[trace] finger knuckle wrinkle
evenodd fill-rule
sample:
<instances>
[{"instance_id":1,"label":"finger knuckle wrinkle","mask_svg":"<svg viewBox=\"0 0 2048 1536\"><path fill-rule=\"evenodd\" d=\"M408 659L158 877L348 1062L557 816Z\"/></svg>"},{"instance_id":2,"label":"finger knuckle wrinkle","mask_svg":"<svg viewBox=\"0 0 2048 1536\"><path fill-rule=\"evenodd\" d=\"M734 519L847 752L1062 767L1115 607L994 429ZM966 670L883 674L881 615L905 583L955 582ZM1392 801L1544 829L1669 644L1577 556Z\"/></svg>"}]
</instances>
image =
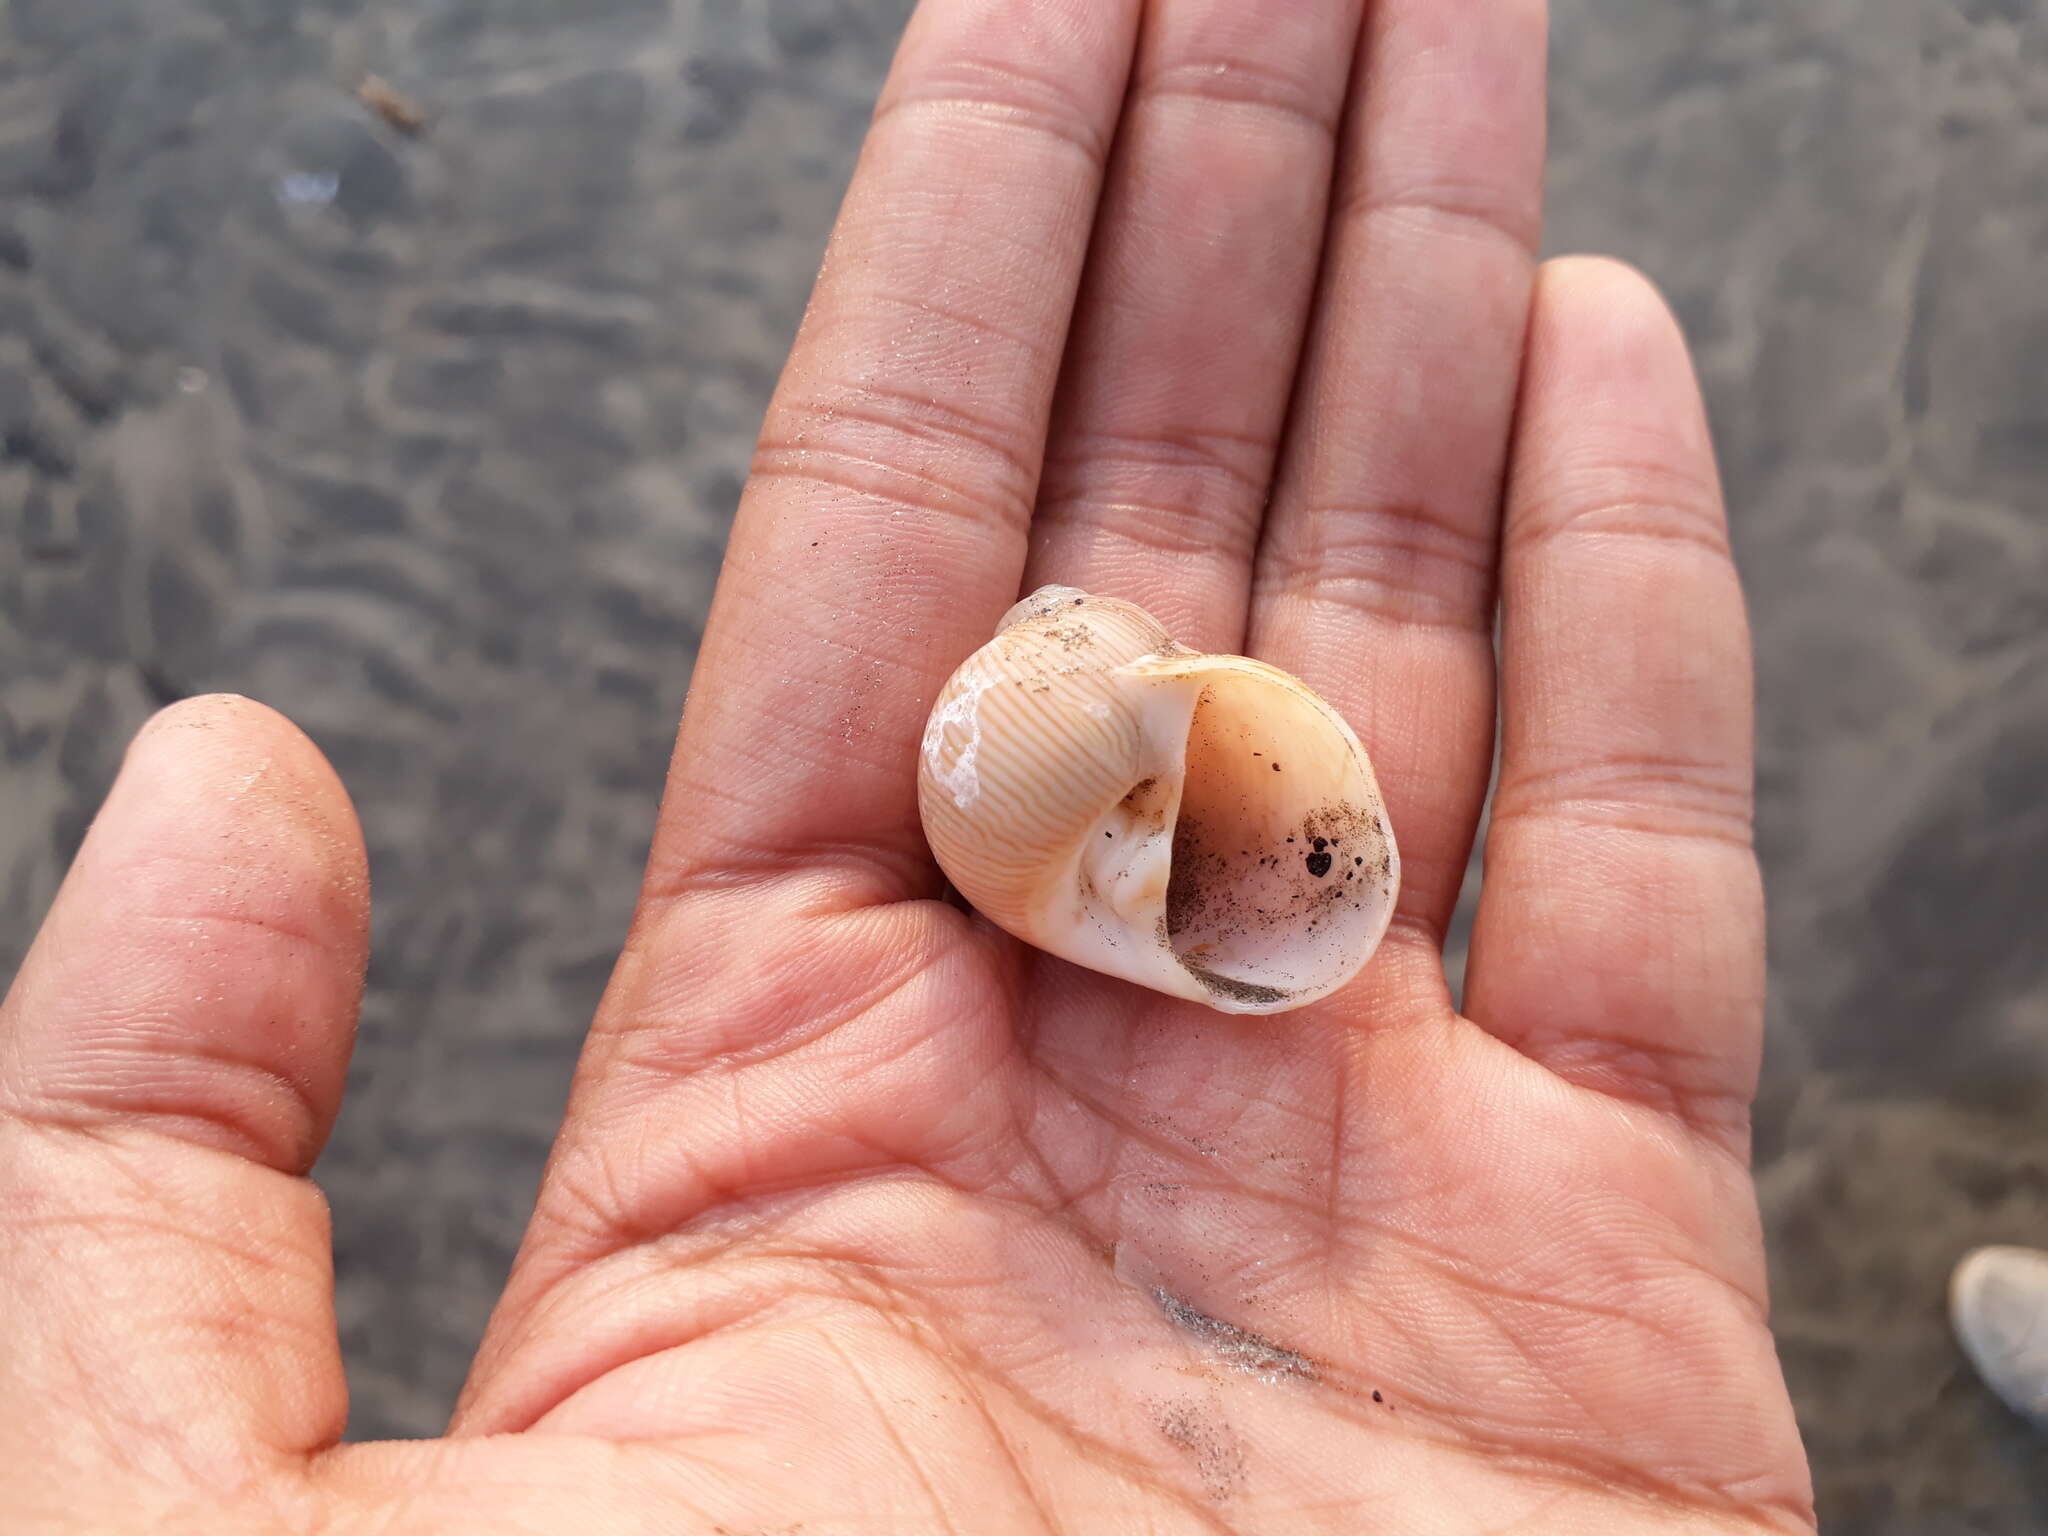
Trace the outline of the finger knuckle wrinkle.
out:
<instances>
[{"instance_id":1,"label":"finger knuckle wrinkle","mask_svg":"<svg viewBox=\"0 0 2048 1536\"><path fill-rule=\"evenodd\" d=\"M1505 768L1496 796L1493 819L1503 823L1534 817L1580 821L1653 836L1725 841L1746 848L1750 845L1753 820L1753 788L1747 773L1729 762L1702 759L1619 756L1539 770Z\"/></svg>"},{"instance_id":2,"label":"finger knuckle wrinkle","mask_svg":"<svg viewBox=\"0 0 2048 1536\"><path fill-rule=\"evenodd\" d=\"M303 1082L273 1067L196 1046L122 1051L123 1060L102 1052L47 1073L32 1094L10 1093L0 1103L0 1111L41 1128L91 1135L107 1129L133 1128L221 1151L267 1167L298 1174L310 1166L317 1147L319 1115ZM150 1062L172 1054L205 1061L204 1079L150 1088Z\"/></svg>"},{"instance_id":3,"label":"finger knuckle wrinkle","mask_svg":"<svg viewBox=\"0 0 2048 1536\"><path fill-rule=\"evenodd\" d=\"M1531 203L1491 184L1443 179L1426 179L1399 186L1364 184L1340 199L1335 218L1341 224L1377 222L1413 226L1427 233L1505 243L1522 259L1533 264L1540 250L1541 212Z\"/></svg>"},{"instance_id":4,"label":"finger knuckle wrinkle","mask_svg":"<svg viewBox=\"0 0 2048 1536\"><path fill-rule=\"evenodd\" d=\"M1250 108L1303 126L1320 139L1334 143L1338 128L1339 104L1321 98L1314 88L1296 75L1237 57L1188 58L1150 70L1137 81L1133 94L1138 105L1182 101L1197 105Z\"/></svg>"},{"instance_id":5,"label":"finger knuckle wrinkle","mask_svg":"<svg viewBox=\"0 0 2048 1536\"><path fill-rule=\"evenodd\" d=\"M935 516L964 517L978 524L1020 529L1027 523L1036 485L1036 470L1005 429L937 399L873 389L842 399L780 403L756 451L752 472L756 478L802 478Z\"/></svg>"},{"instance_id":6,"label":"finger knuckle wrinkle","mask_svg":"<svg viewBox=\"0 0 2048 1536\"><path fill-rule=\"evenodd\" d=\"M1270 593L1287 593L1403 624L1470 630L1490 630L1496 561L1494 541L1436 511L1417 505L1348 505L1310 508L1304 518L1317 532L1313 540L1278 542L1271 550L1262 586Z\"/></svg>"},{"instance_id":7,"label":"finger knuckle wrinkle","mask_svg":"<svg viewBox=\"0 0 2048 1536\"><path fill-rule=\"evenodd\" d=\"M1181 475L1217 482L1232 492L1264 497L1274 445L1270 439L1241 433L1189 427L1148 432L1085 432L1073 435L1058 453L1047 458L1047 476L1064 484L1119 479L1128 476L1148 478Z\"/></svg>"},{"instance_id":8,"label":"finger knuckle wrinkle","mask_svg":"<svg viewBox=\"0 0 2048 1536\"><path fill-rule=\"evenodd\" d=\"M1151 555L1175 559L1189 558L1243 557L1256 537L1251 518L1225 510L1209 513L1186 501L1138 501L1111 494L1071 493L1040 505L1040 521L1048 527L1083 521L1098 523L1095 536Z\"/></svg>"},{"instance_id":9,"label":"finger knuckle wrinkle","mask_svg":"<svg viewBox=\"0 0 2048 1536\"><path fill-rule=\"evenodd\" d=\"M876 112L875 126L921 117L966 119L991 127L1022 131L1074 151L1099 175L1108 158L1107 130L1099 121L1100 114L1066 81L1051 72L1035 70L1010 60L965 55L923 72L915 83L887 96Z\"/></svg>"},{"instance_id":10,"label":"finger knuckle wrinkle","mask_svg":"<svg viewBox=\"0 0 2048 1536\"><path fill-rule=\"evenodd\" d=\"M1523 1040L1522 1049L1556 1075L1577 1086L1655 1112L1721 1143L1747 1132L1750 1118L1749 1095L1745 1085L1733 1080L1727 1053L1685 1047L1642 1037L1572 1035L1568 1038Z\"/></svg>"},{"instance_id":11,"label":"finger knuckle wrinkle","mask_svg":"<svg viewBox=\"0 0 2048 1536\"><path fill-rule=\"evenodd\" d=\"M1511 536L1526 549L1565 538L1617 539L1690 546L1723 560L1732 557L1728 529L1714 488L1697 476L1663 463L1609 461L1532 502L1513 522Z\"/></svg>"},{"instance_id":12,"label":"finger knuckle wrinkle","mask_svg":"<svg viewBox=\"0 0 2048 1536\"><path fill-rule=\"evenodd\" d=\"M1249 439L1203 433L1126 436L1091 435L1074 442L1048 463L1038 505L1039 517L1050 524L1083 519L1098 521L1113 512L1105 531L1148 550L1168 555L1207 555L1248 550L1255 541L1266 503L1266 473L1272 447Z\"/></svg>"}]
</instances>

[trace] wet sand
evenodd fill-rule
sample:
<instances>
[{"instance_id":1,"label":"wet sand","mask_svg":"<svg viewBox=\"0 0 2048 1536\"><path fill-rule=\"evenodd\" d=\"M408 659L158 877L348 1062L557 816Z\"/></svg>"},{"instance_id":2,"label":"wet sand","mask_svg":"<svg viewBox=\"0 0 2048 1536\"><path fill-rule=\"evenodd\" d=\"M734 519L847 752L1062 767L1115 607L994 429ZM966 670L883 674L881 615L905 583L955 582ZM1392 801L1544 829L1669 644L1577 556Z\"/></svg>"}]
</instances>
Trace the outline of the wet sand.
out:
<instances>
[{"instance_id":1,"label":"wet sand","mask_svg":"<svg viewBox=\"0 0 2048 1536\"><path fill-rule=\"evenodd\" d=\"M356 1436L431 1433L440 1425L522 1226L583 1027L623 933L671 732L757 419L799 311L906 0L11 0L0 29L0 524L16 557L0 562L0 973L17 961L133 729L161 700L226 687L284 703L332 755L365 814L378 894L375 961L349 1107L318 1175L333 1197ZM1932 1536L2048 1529L2048 1453L1969 1378L1941 1322L1945 1271L1969 1244L2048 1241L2048 603L2048 303L2048 8L2029 0L1557 1L1552 247L1628 255L1667 286L1696 343L1711 397L1762 656L1761 837L1772 895L1773 1034L1757 1134L1781 1338L1831 1532ZM419 133L354 97L368 71L424 112Z\"/></svg>"}]
</instances>

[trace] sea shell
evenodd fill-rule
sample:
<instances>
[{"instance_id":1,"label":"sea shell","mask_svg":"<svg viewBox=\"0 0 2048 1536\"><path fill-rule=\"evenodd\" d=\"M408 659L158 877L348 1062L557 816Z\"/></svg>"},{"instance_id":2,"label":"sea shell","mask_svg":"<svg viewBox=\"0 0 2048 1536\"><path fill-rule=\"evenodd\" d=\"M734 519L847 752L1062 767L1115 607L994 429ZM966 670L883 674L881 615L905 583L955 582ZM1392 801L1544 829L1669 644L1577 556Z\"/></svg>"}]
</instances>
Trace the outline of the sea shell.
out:
<instances>
[{"instance_id":1,"label":"sea shell","mask_svg":"<svg viewBox=\"0 0 2048 1536\"><path fill-rule=\"evenodd\" d=\"M955 888L985 916L1015 937L1076 964L1232 1014L1280 1013L1330 995L1362 969L1385 934L1399 885L1398 854L1366 751L1338 712L1293 676L1248 658L1197 653L1176 644L1154 618L1130 603L1048 586L1013 608L994 639L960 666L938 698L923 740L920 810L930 848Z\"/></svg>"}]
</instances>

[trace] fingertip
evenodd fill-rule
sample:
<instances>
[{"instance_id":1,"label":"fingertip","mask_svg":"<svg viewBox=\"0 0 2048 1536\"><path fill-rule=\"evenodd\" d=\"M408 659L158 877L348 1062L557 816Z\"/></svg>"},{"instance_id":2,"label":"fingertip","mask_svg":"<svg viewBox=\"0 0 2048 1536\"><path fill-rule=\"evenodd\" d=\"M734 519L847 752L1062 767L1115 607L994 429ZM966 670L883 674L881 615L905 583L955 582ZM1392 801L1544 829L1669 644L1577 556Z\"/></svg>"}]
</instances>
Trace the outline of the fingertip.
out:
<instances>
[{"instance_id":1,"label":"fingertip","mask_svg":"<svg viewBox=\"0 0 2048 1536\"><path fill-rule=\"evenodd\" d=\"M1538 272L1538 300L1558 312L1580 317L1605 315L1662 329L1676 326L1667 303L1655 282L1638 267L1622 258L1596 253L1578 253L1551 258L1543 263Z\"/></svg>"},{"instance_id":2,"label":"fingertip","mask_svg":"<svg viewBox=\"0 0 2048 1536\"><path fill-rule=\"evenodd\" d=\"M1622 259L1601 255L1572 255L1549 260L1539 269L1530 343L1532 361L1544 372L1600 385L1606 391L1652 388L1667 393L1676 385L1689 397L1695 392L1690 356L1682 327L1660 288L1646 273Z\"/></svg>"},{"instance_id":3,"label":"fingertip","mask_svg":"<svg viewBox=\"0 0 2048 1536\"><path fill-rule=\"evenodd\" d=\"M247 855L261 853L333 888L333 914L348 929L364 929L368 919L367 857L351 798L322 751L285 715L258 701L230 692L184 698L158 711L137 731L97 824L143 814L175 843L206 842L216 857L232 849Z\"/></svg>"},{"instance_id":4,"label":"fingertip","mask_svg":"<svg viewBox=\"0 0 2048 1536\"><path fill-rule=\"evenodd\" d=\"M130 743L129 756L141 751L175 750L196 768L205 769L230 764L236 759L271 753L281 759L284 767L324 786L339 790L339 782L316 745L285 715L265 704L239 694L223 692L189 697L165 706L144 723Z\"/></svg>"},{"instance_id":5,"label":"fingertip","mask_svg":"<svg viewBox=\"0 0 2048 1536\"><path fill-rule=\"evenodd\" d=\"M211 695L171 705L139 731L0 1015L0 1102L50 1122L142 1124L236 1151L274 1167L297 1170L311 1164L337 1105L367 958L369 897L363 840L348 796L318 747L278 712L236 695Z\"/></svg>"},{"instance_id":6,"label":"fingertip","mask_svg":"<svg viewBox=\"0 0 2048 1536\"><path fill-rule=\"evenodd\" d=\"M183 730L210 732L223 727L242 727L301 734L288 718L268 706L246 696L231 692L216 692L183 698L161 708L144 723L133 740L137 744L159 732Z\"/></svg>"},{"instance_id":7,"label":"fingertip","mask_svg":"<svg viewBox=\"0 0 2048 1536\"><path fill-rule=\"evenodd\" d=\"M1518 473L1574 474L1588 459L1634 466L1634 472L1667 474L1694 499L1713 500L1719 483L1708 421L1689 346L1678 318L1654 280L1626 261L1603 255L1576 255L1550 259L1539 271L1532 314L1516 455Z\"/></svg>"}]
</instances>

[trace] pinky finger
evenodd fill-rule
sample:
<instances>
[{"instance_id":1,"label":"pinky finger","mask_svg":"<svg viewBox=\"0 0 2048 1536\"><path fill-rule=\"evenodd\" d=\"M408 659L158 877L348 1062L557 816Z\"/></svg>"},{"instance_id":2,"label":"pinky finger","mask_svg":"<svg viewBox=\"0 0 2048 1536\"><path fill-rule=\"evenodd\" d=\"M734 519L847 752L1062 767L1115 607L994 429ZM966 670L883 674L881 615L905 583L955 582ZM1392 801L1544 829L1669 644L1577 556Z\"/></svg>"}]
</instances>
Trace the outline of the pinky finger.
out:
<instances>
[{"instance_id":1,"label":"pinky finger","mask_svg":"<svg viewBox=\"0 0 2048 1536\"><path fill-rule=\"evenodd\" d=\"M1748 632L1702 405L1680 330L1650 284L1619 263L1580 259L1551 263L1537 287L1503 542L1503 756L1466 999L1475 1020L1571 1081L1656 1105L1738 1148L1743 1146L1762 1030L1762 896L1751 842L1752 686Z\"/></svg>"}]
</instances>

